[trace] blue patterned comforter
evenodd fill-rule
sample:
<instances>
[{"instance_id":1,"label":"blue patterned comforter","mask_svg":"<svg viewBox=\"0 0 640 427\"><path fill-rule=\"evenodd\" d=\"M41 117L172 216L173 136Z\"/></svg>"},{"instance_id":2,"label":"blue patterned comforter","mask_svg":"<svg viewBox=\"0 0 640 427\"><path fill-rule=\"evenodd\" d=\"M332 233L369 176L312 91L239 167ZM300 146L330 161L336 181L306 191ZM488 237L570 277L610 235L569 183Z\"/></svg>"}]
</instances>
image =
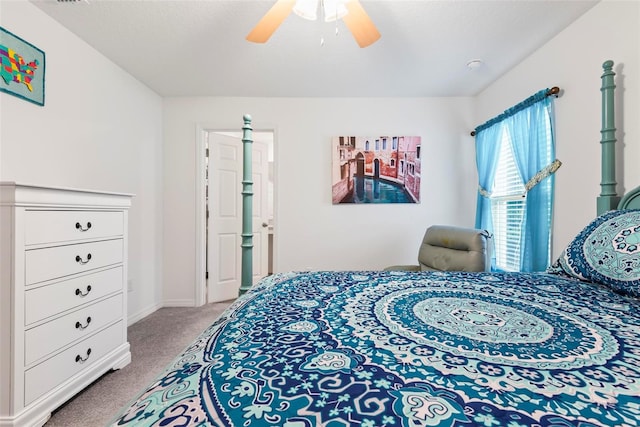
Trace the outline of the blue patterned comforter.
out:
<instances>
[{"instance_id":1,"label":"blue patterned comforter","mask_svg":"<svg viewBox=\"0 0 640 427\"><path fill-rule=\"evenodd\" d=\"M640 303L591 284L548 274L356 272L281 273L267 278L240 298L114 421L114 425L141 426L229 426L328 427L527 426L640 426Z\"/></svg>"}]
</instances>

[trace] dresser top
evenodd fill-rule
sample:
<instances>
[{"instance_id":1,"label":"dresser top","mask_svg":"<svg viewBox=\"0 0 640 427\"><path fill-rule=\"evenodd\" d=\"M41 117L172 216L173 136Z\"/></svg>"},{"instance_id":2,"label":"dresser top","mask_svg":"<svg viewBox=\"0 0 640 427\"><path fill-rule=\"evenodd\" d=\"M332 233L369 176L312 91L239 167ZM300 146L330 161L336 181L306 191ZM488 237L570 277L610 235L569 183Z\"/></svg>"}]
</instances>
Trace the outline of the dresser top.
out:
<instances>
[{"instance_id":1,"label":"dresser top","mask_svg":"<svg viewBox=\"0 0 640 427\"><path fill-rule=\"evenodd\" d=\"M83 189L46 186L3 181L0 184L0 205L47 207L55 206L60 207L73 207L77 208L92 207L107 207L128 208L131 204L131 198L135 195L131 194Z\"/></svg>"}]
</instances>

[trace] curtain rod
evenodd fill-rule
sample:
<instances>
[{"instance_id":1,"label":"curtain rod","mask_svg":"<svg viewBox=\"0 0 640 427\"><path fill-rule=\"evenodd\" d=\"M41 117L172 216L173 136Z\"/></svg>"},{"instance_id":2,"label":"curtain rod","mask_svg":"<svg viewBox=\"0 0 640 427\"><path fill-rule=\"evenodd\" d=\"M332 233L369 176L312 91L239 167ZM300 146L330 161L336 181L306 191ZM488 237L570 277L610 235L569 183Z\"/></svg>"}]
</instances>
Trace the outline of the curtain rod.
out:
<instances>
[{"instance_id":1,"label":"curtain rod","mask_svg":"<svg viewBox=\"0 0 640 427\"><path fill-rule=\"evenodd\" d=\"M554 86L546 92L545 96L547 97L553 95L555 95L557 98L560 91L560 88L556 86ZM475 136L476 134L475 130L470 133L471 136Z\"/></svg>"}]
</instances>

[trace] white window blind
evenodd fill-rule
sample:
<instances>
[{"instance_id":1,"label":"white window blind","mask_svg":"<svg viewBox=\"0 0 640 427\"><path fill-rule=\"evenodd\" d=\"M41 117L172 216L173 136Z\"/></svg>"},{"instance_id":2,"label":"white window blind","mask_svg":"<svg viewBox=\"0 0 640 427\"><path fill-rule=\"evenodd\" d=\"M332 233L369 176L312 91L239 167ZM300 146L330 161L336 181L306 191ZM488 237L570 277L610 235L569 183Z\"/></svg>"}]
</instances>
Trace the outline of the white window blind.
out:
<instances>
[{"instance_id":1,"label":"white window blind","mask_svg":"<svg viewBox=\"0 0 640 427\"><path fill-rule=\"evenodd\" d=\"M492 218L494 230L494 248L497 268L508 271L518 271L520 264L520 240L523 217L526 204L526 194L524 185L517 169L507 129L503 127L500 149L494 183L491 193L491 200Z\"/></svg>"}]
</instances>

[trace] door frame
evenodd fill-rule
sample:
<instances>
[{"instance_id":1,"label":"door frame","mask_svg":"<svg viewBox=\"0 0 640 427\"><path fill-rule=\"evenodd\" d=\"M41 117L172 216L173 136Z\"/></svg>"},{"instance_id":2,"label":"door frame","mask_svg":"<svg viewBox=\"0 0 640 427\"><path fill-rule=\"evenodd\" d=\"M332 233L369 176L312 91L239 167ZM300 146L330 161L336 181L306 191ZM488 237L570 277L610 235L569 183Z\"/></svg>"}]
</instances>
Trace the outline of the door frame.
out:
<instances>
[{"instance_id":1,"label":"door frame","mask_svg":"<svg viewBox=\"0 0 640 427\"><path fill-rule=\"evenodd\" d=\"M194 298L195 306L201 306L207 303L206 270L207 266L206 251L206 214L206 188L205 184L206 174L205 150L207 133L215 133L242 132L241 128L203 124L196 124L195 176L196 180L195 191L195 271ZM277 236L275 232L277 228L277 173L276 162L278 150L276 142L277 138L277 132L274 126L263 126L258 128L253 125L253 132L267 132L273 134L273 154L274 158L273 177L273 184L274 190L273 195L274 229L272 254L273 258L273 270L277 272Z\"/></svg>"}]
</instances>

